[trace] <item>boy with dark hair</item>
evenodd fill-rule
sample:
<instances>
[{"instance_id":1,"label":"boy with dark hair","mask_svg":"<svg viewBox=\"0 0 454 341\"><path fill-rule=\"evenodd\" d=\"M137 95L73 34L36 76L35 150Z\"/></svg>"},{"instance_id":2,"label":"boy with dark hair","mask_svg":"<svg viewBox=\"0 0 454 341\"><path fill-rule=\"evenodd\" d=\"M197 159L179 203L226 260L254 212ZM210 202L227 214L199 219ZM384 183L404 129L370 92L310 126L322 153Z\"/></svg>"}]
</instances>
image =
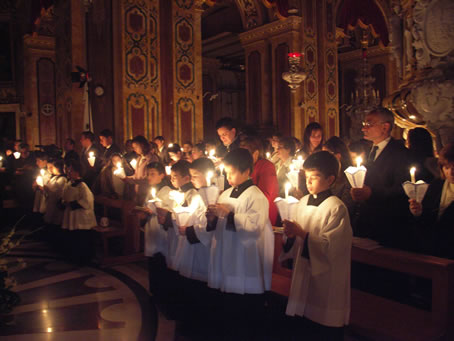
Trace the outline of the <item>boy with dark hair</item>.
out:
<instances>
[{"instance_id":1,"label":"boy with dark hair","mask_svg":"<svg viewBox=\"0 0 454 341\"><path fill-rule=\"evenodd\" d=\"M219 290L223 293L220 304L223 308L225 330L222 332L226 334L237 333L229 336L235 339L251 337L259 320L264 301L263 296L264 292L271 289L271 280L274 246L274 237L268 214L268 201L259 188L255 186L250 178L253 164L252 156L247 149L238 148L228 153L224 159L224 163L228 182L232 186L221 194L216 205L210 205L207 215L209 223L208 230L215 229L211 246L208 279L208 287Z\"/></svg>"},{"instance_id":2,"label":"boy with dark hair","mask_svg":"<svg viewBox=\"0 0 454 341\"><path fill-rule=\"evenodd\" d=\"M302 318L300 323L294 324L299 328L293 333L303 335L310 340L343 340L343 326L348 324L350 311L350 273L352 234L348 211L342 201L331 193L330 187L334 182L339 172L339 162L332 154L326 151L322 151L313 154L308 157L304 164L307 188L310 194L303 197L298 204L295 217L291 220L284 220L284 231L287 238L280 261L289 258L294 258L294 265L291 285L286 314L292 316L298 316Z\"/></svg>"}]
</instances>

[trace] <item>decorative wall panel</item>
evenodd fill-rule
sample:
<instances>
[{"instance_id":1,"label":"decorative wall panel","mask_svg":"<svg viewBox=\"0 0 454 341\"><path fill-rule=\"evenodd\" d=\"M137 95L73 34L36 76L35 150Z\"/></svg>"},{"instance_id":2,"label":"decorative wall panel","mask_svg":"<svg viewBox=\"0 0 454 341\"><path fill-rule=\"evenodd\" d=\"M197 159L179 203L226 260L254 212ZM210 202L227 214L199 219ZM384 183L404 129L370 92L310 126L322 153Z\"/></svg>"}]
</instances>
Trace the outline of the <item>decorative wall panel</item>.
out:
<instances>
[{"instance_id":1,"label":"decorative wall panel","mask_svg":"<svg viewBox=\"0 0 454 341\"><path fill-rule=\"evenodd\" d=\"M203 134L202 71L201 44L201 13L193 0L178 0L173 3L172 11L173 31L173 40L174 93L175 113L174 138L175 142L192 141L196 141L202 138Z\"/></svg>"},{"instance_id":2,"label":"decorative wall panel","mask_svg":"<svg viewBox=\"0 0 454 341\"><path fill-rule=\"evenodd\" d=\"M40 136L39 141L42 145L56 144L56 108L55 85L55 64L50 58L42 58L37 61L37 69L38 77L37 82L38 98L39 136Z\"/></svg>"},{"instance_id":3,"label":"decorative wall panel","mask_svg":"<svg viewBox=\"0 0 454 341\"><path fill-rule=\"evenodd\" d=\"M160 98L161 94L159 61L160 63L159 46L159 0L142 1L138 0L124 0L122 4L123 36L122 44L123 48L123 61L124 69L123 76L124 119L124 133L125 139L131 138L137 135L144 135L148 140L160 134L162 129L161 124Z\"/></svg>"},{"instance_id":4,"label":"decorative wall panel","mask_svg":"<svg viewBox=\"0 0 454 341\"><path fill-rule=\"evenodd\" d=\"M318 59L317 36L318 31L317 26L316 5L319 0L305 0L302 10L303 14L303 26L302 49L304 53L304 66L307 76L304 86L304 107L302 111L301 128L302 132L309 122L320 121L319 112L319 102L318 95L320 90L319 88L318 69L319 63Z\"/></svg>"}]
</instances>

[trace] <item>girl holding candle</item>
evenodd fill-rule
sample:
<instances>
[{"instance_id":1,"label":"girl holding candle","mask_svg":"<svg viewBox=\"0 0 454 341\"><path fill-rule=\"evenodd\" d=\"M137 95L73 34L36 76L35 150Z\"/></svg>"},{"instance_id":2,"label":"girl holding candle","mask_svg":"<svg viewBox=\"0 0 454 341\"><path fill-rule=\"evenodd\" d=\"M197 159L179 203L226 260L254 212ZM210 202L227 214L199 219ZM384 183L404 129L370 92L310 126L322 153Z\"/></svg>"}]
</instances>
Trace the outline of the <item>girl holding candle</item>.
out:
<instances>
[{"instance_id":1,"label":"girl holding candle","mask_svg":"<svg viewBox=\"0 0 454 341\"><path fill-rule=\"evenodd\" d=\"M308 156L315 152L322 150L323 142L323 130L321 125L317 122L310 122L306 127L304 131L303 140L303 145L301 149L301 154L305 160Z\"/></svg>"},{"instance_id":2,"label":"girl holding candle","mask_svg":"<svg viewBox=\"0 0 454 341\"><path fill-rule=\"evenodd\" d=\"M409 207L410 211L415 218L413 231L416 238L416 247L425 252L441 257L454 259L454 231L453 227L454 215L454 144L449 144L440 151L438 162L442 178L434 180L430 185L424 198L421 204L413 199L409 199Z\"/></svg>"},{"instance_id":3,"label":"girl holding candle","mask_svg":"<svg viewBox=\"0 0 454 341\"><path fill-rule=\"evenodd\" d=\"M134 138L132 142L132 146L135 152L138 156L135 171L133 175L125 177L124 180L126 183L134 187L133 191L129 190L127 198L133 200L138 203L141 204L144 200L147 194L146 185L147 185L146 172L146 165L151 162L155 162L160 160L156 160L154 156L150 154L150 145L147 140L144 136L139 135Z\"/></svg>"},{"instance_id":4,"label":"girl holding candle","mask_svg":"<svg viewBox=\"0 0 454 341\"><path fill-rule=\"evenodd\" d=\"M289 137L285 137L280 140L278 149L278 153L279 161L277 164L276 169L277 179L279 187L279 196L284 198L285 194L285 184L288 180L287 178L287 174L290 170L290 166L292 162L292 158L295 152L295 144L293 138Z\"/></svg>"}]
</instances>

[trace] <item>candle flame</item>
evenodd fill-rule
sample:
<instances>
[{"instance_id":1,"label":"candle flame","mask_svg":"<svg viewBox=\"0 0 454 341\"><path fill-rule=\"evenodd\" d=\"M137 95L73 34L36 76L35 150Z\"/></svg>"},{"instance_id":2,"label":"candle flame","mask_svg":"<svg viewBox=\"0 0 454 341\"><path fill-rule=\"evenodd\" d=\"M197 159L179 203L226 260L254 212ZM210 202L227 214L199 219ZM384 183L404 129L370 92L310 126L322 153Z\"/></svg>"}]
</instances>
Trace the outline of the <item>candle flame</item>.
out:
<instances>
[{"instance_id":1,"label":"candle flame","mask_svg":"<svg viewBox=\"0 0 454 341\"><path fill-rule=\"evenodd\" d=\"M120 169L121 167L122 169L122 165L121 162L117 162L116 167Z\"/></svg>"},{"instance_id":2,"label":"candle flame","mask_svg":"<svg viewBox=\"0 0 454 341\"><path fill-rule=\"evenodd\" d=\"M301 155L297 157L298 161L303 161L303 159Z\"/></svg>"},{"instance_id":3,"label":"candle flame","mask_svg":"<svg viewBox=\"0 0 454 341\"><path fill-rule=\"evenodd\" d=\"M15 159L19 159L21 155L21 153L19 152L14 152L13 154L15 158Z\"/></svg>"},{"instance_id":4,"label":"candle flame","mask_svg":"<svg viewBox=\"0 0 454 341\"><path fill-rule=\"evenodd\" d=\"M167 176L168 175L172 174L171 173L171 166L166 166L165 168Z\"/></svg>"},{"instance_id":5,"label":"candle flame","mask_svg":"<svg viewBox=\"0 0 454 341\"><path fill-rule=\"evenodd\" d=\"M361 165L362 161L363 161L361 156L358 156L356 159L357 168L359 168Z\"/></svg>"},{"instance_id":6,"label":"candle flame","mask_svg":"<svg viewBox=\"0 0 454 341\"><path fill-rule=\"evenodd\" d=\"M41 169L40 172L41 176L44 176L45 174L45 173L44 169Z\"/></svg>"},{"instance_id":7,"label":"candle flame","mask_svg":"<svg viewBox=\"0 0 454 341\"><path fill-rule=\"evenodd\" d=\"M94 152L89 152L89 156L90 158L94 157Z\"/></svg>"},{"instance_id":8,"label":"candle flame","mask_svg":"<svg viewBox=\"0 0 454 341\"><path fill-rule=\"evenodd\" d=\"M173 147L173 143L169 143L171 144L168 144L168 148L169 148Z\"/></svg>"},{"instance_id":9,"label":"candle flame","mask_svg":"<svg viewBox=\"0 0 454 341\"><path fill-rule=\"evenodd\" d=\"M410 171L411 175L414 175L416 171L416 167L411 167Z\"/></svg>"},{"instance_id":10,"label":"candle flame","mask_svg":"<svg viewBox=\"0 0 454 341\"><path fill-rule=\"evenodd\" d=\"M130 163L133 168L136 169L137 165L137 159L132 159Z\"/></svg>"},{"instance_id":11,"label":"candle flame","mask_svg":"<svg viewBox=\"0 0 454 341\"><path fill-rule=\"evenodd\" d=\"M215 154L215 150L213 149L211 149L209 153L210 157L214 157Z\"/></svg>"},{"instance_id":12,"label":"candle flame","mask_svg":"<svg viewBox=\"0 0 454 341\"><path fill-rule=\"evenodd\" d=\"M224 170L224 165L222 162L219 166L219 167L221 174L221 176Z\"/></svg>"},{"instance_id":13,"label":"candle flame","mask_svg":"<svg viewBox=\"0 0 454 341\"><path fill-rule=\"evenodd\" d=\"M152 188L151 191L151 195L154 200L156 196L156 188Z\"/></svg>"},{"instance_id":14,"label":"candle flame","mask_svg":"<svg viewBox=\"0 0 454 341\"><path fill-rule=\"evenodd\" d=\"M270 157L270 152L267 152L266 154L266 158L269 159Z\"/></svg>"}]
</instances>

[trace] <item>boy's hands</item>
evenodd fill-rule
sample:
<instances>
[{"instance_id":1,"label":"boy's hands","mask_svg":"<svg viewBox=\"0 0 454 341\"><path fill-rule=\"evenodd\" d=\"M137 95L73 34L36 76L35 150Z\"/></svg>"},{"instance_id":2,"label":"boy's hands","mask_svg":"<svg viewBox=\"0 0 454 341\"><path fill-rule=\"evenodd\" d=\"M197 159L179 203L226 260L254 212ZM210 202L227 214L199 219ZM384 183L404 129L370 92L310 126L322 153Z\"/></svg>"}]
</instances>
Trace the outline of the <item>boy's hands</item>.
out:
<instances>
[{"instance_id":1,"label":"boy's hands","mask_svg":"<svg viewBox=\"0 0 454 341\"><path fill-rule=\"evenodd\" d=\"M301 237L303 239L306 237L307 233L298 223L287 220L284 220L283 223L284 228L284 232L289 238L293 238L297 236Z\"/></svg>"},{"instance_id":2,"label":"boy's hands","mask_svg":"<svg viewBox=\"0 0 454 341\"><path fill-rule=\"evenodd\" d=\"M186 232L187 226L179 226L178 229L179 229L179 233L181 236L185 236L186 234Z\"/></svg>"},{"instance_id":3,"label":"boy's hands","mask_svg":"<svg viewBox=\"0 0 454 341\"><path fill-rule=\"evenodd\" d=\"M165 209L161 208L157 208L157 216L159 224L163 225L165 223L167 214L169 211Z\"/></svg>"},{"instance_id":4,"label":"boy's hands","mask_svg":"<svg viewBox=\"0 0 454 341\"><path fill-rule=\"evenodd\" d=\"M214 219L214 216L216 216L220 218L226 217L231 211L231 208L227 205L218 203L218 204L213 205L209 205L207 211L207 219ZM210 216L213 216L213 218L210 218Z\"/></svg>"}]
</instances>

